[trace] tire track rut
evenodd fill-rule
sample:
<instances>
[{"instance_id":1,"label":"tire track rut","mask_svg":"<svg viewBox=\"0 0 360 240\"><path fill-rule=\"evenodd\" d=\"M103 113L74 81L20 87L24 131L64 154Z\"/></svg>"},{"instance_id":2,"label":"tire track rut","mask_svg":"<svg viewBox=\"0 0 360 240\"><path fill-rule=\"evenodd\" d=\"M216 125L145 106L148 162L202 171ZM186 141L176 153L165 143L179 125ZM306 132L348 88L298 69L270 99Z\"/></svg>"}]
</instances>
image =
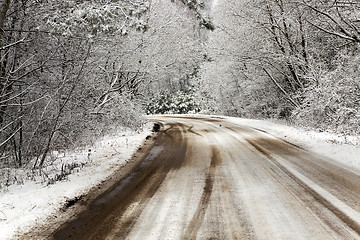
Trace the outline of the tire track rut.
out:
<instances>
[{"instance_id":1,"label":"tire track rut","mask_svg":"<svg viewBox=\"0 0 360 240\"><path fill-rule=\"evenodd\" d=\"M260 146L260 144L255 141L245 138L245 140L274 163L275 164L290 177L301 186L310 194L314 197L315 200L328 209L340 219L355 232L360 235L360 226L359 222L344 212L337 206L332 202L322 195L312 187L310 186L304 181L295 175L285 167L269 153L265 149ZM332 224L324 219L325 222L333 229L337 231Z\"/></svg>"},{"instance_id":2,"label":"tire track rut","mask_svg":"<svg viewBox=\"0 0 360 240\"><path fill-rule=\"evenodd\" d=\"M163 151L158 155L152 156L151 154L141 162L135 170L89 204L88 208L82 212L73 220L65 224L53 234L52 239L74 239L78 240L87 239L104 239L108 233L111 233L113 229L130 205L134 202L140 202L133 212L127 218L122 220L120 230L116 232L114 237L119 236L123 239L130 232L137 218L140 214L148 199L152 197L159 187L169 171L180 167L184 159L187 146L187 140L183 137L184 126L181 124L176 125L174 124L161 135L154 146L163 146ZM176 149L175 153L172 149Z\"/></svg>"},{"instance_id":3,"label":"tire track rut","mask_svg":"<svg viewBox=\"0 0 360 240\"><path fill-rule=\"evenodd\" d=\"M221 164L221 159L220 159L218 150L214 147L212 147L212 154L210 166L208 172L206 176L205 185L200 200L199 204L183 236L184 239L196 239L196 236L202 224L207 210L209 205L211 195L212 195L214 184L216 174L215 173L217 166Z\"/></svg>"}]
</instances>

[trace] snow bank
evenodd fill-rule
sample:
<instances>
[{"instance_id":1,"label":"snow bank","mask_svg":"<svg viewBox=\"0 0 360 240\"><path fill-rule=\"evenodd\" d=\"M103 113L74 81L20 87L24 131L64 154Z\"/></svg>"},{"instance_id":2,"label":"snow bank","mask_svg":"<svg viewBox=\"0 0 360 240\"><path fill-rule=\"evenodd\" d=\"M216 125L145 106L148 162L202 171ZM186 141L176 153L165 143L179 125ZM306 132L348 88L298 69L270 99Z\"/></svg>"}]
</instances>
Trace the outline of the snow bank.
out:
<instances>
[{"instance_id":1,"label":"snow bank","mask_svg":"<svg viewBox=\"0 0 360 240\"><path fill-rule=\"evenodd\" d=\"M90 147L69 153L53 153L56 157L56 163L54 166L54 172L49 171L48 174L56 175L59 167L76 163L76 166L83 166L73 173L69 175L63 181L55 182L53 185L35 178L35 181L26 180L20 185L13 185L7 188L0 193L0 239L12 239L17 232L26 232L38 223L43 223L48 216L54 213L63 206L66 201L84 194L109 176L129 159L133 153L137 148L150 133L150 124L144 129L149 129L138 133L127 129L116 135L105 137Z\"/></svg>"}]
</instances>

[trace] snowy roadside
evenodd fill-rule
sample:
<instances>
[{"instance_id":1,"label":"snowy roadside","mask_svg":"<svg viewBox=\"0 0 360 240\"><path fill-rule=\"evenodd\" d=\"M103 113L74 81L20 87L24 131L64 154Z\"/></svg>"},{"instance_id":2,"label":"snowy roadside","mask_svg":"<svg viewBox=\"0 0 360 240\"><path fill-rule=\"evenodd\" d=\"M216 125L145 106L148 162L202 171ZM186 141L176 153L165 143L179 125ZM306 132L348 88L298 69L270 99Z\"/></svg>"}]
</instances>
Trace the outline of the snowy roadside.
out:
<instances>
[{"instance_id":1,"label":"snowy roadside","mask_svg":"<svg viewBox=\"0 0 360 240\"><path fill-rule=\"evenodd\" d=\"M353 171L360 173L360 136L342 136L325 132L320 133L315 131L310 131L302 129L298 127L294 127L265 120L256 120L226 117L222 117L229 121L237 124L244 125L261 130L296 145L315 153L326 157L327 159L335 164L341 165Z\"/></svg>"},{"instance_id":2,"label":"snowy roadside","mask_svg":"<svg viewBox=\"0 0 360 240\"><path fill-rule=\"evenodd\" d=\"M91 147L91 153L89 158L88 156L89 152L87 148L77 152L67 153L63 157L59 152L57 158L61 159L60 164L71 163L87 163L78 171L68 176L66 180L61 181L49 185L35 181L26 181L21 185L13 185L9 187L4 191L0 192L0 239L12 239L17 232L26 232L34 226L38 224L43 224L46 218L57 212L69 199L73 199L88 192L91 188L97 185L113 173L129 159L134 151L142 143L146 136L150 134L150 124L144 128L149 129L139 134L129 130L119 133L113 136L108 136L97 142ZM349 137L345 137L327 133L319 133L268 121L244 119L219 116L187 115L197 117L210 117L221 118L234 123L247 126L265 131L270 134L281 138L287 141L311 151L324 156L335 163L346 167L360 173L360 136Z\"/></svg>"},{"instance_id":3,"label":"snowy roadside","mask_svg":"<svg viewBox=\"0 0 360 240\"><path fill-rule=\"evenodd\" d=\"M12 239L16 233L26 232L38 224L44 223L45 219L63 207L67 200L75 198L86 193L93 187L100 183L117 170L120 166L124 165L133 153L150 133L151 122L144 127L145 130L139 133L127 129L116 135L105 137L97 142L92 146L82 150L66 153L59 154L57 158L62 166L75 163L82 166L78 171L67 176L66 180L59 181L54 184L45 184L38 181L26 181L20 185L13 185L0 192L0 239Z\"/></svg>"}]
</instances>

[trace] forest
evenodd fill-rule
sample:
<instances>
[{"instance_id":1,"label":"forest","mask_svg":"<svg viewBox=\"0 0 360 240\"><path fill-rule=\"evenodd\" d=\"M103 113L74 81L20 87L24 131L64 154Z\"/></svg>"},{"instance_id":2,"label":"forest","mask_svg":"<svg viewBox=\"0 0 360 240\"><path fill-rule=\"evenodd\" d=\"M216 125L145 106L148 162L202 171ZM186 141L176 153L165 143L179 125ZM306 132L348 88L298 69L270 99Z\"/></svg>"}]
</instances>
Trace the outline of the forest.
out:
<instances>
[{"instance_id":1,"label":"forest","mask_svg":"<svg viewBox=\"0 0 360 240\"><path fill-rule=\"evenodd\" d=\"M0 168L11 167L41 169L51 151L74 148L80 145L88 144L120 127L140 129L144 122L143 114L193 113L214 114L249 118L280 119L299 126L348 135L359 135L360 128L360 2L356 0L181 0L69 0L65 1L49 0L0 0Z\"/></svg>"}]
</instances>

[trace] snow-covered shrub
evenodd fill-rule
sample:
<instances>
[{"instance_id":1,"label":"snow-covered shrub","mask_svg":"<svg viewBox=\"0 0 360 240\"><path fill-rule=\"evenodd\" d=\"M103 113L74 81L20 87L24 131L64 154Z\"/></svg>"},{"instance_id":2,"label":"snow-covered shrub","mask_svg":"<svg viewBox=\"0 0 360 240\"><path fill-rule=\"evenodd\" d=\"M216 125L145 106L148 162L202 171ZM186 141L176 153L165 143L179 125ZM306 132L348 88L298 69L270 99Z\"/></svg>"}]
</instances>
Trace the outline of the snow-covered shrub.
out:
<instances>
[{"instance_id":1,"label":"snow-covered shrub","mask_svg":"<svg viewBox=\"0 0 360 240\"><path fill-rule=\"evenodd\" d=\"M196 103L195 98L192 92L186 93L182 91L178 91L176 95L175 94L173 100L174 104L174 108L172 109L174 113L182 114L191 113L195 113L200 111L200 108L198 103Z\"/></svg>"},{"instance_id":2,"label":"snow-covered shrub","mask_svg":"<svg viewBox=\"0 0 360 240\"><path fill-rule=\"evenodd\" d=\"M149 114L153 114L166 113L170 111L171 107L170 107L172 100L172 96L168 90L161 90L157 95L150 99L147 105L146 106L146 113Z\"/></svg>"},{"instance_id":3,"label":"snow-covered shrub","mask_svg":"<svg viewBox=\"0 0 360 240\"><path fill-rule=\"evenodd\" d=\"M53 33L61 33L65 36L73 36L82 32L88 38L93 38L101 34L110 35L118 34L123 35L127 35L130 29L134 29L140 31L145 31L147 28L147 22L143 19L149 9L149 5L148 1L133 2L129 1L118 1L116 0L108 1L105 5L103 1L85 1L81 2L70 0L72 1L53 1L48 2L49 8L53 7L52 11L45 12L43 16L44 23L42 27L37 27L42 30L42 28L50 28Z\"/></svg>"},{"instance_id":4,"label":"snow-covered shrub","mask_svg":"<svg viewBox=\"0 0 360 240\"><path fill-rule=\"evenodd\" d=\"M161 90L157 95L150 99L146 107L146 114L177 114L196 113L200 111L200 105L196 101L193 92L186 93L182 91L178 91L178 92L174 94L170 93L170 91L166 90Z\"/></svg>"},{"instance_id":5,"label":"snow-covered shrub","mask_svg":"<svg viewBox=\"0 0 360 240\"><path fill-rule=\"evenodd\" d=\"M303 97L303 102L301 106L295 110L293 116L296 121L303 125L315 127L321 130L329 130L345 134L360 134L360 77L359 72L360 60L359 56L352 57L348 55L342 55L337 60L337 68L331 71L326 71L319 67L312 69L308 75L308 78L311 83L305 90Z\"/></svg>"}]
</instances>

